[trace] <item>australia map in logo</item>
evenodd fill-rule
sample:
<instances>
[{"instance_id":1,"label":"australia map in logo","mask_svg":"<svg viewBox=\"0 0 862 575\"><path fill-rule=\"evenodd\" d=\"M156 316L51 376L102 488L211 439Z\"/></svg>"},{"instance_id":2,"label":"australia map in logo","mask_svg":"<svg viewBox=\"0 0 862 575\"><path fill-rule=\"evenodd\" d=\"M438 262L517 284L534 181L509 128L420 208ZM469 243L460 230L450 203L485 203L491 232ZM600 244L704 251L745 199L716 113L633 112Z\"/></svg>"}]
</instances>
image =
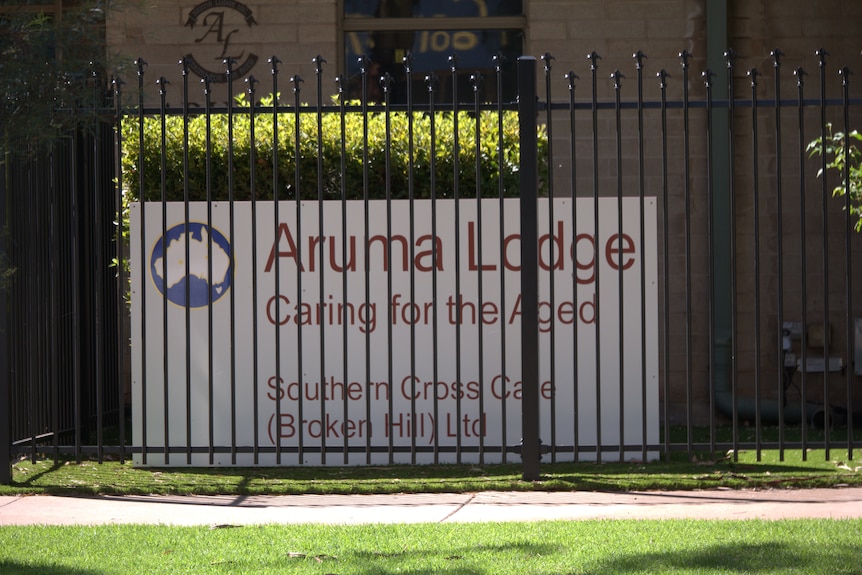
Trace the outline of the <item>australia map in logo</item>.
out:
<instances>
[{"instance_id":1,"label":"australia map in logo","mask_svg":"<svg viewBox=\"0 0 862 575\"><path fill-rule=\"evenodd\" d=\"M167 230L166 234L155 244L150 257L150 272L157 289L173 303L179 306L196 308L207 306L211 299L213 303L220 299L231 287L232 270L232 249L230 243L219 231L200 222L190 222L176 225ZM189 301L185 302L187 291ZM210 243L212 248L210 257Z\"/></svg>"}]
</instances>

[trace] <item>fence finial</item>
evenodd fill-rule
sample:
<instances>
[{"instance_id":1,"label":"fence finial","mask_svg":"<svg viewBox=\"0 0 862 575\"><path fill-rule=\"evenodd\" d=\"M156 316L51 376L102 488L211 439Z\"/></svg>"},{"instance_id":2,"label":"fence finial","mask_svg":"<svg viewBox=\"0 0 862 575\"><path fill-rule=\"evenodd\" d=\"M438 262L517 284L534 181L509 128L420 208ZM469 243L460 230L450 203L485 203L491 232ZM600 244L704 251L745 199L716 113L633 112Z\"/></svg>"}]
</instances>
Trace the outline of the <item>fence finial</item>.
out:
<instances>
[{"instance_id":1,"label":"fence finial","mask_svg":"<svg viewBox=\"0 0 862 575\"><path fill-rule=\"evenodd\" d=\"M447 59L450 65L450 69L453 73L457 70L457 66L460 61L460 57L457 52L453 52Z\"/></svg>"},{"instance_id":2,"label":"fence finial","mask_svg":"<svg viewBox=\"0 0 862 575\"><path fill-rule=\"evenodd\" d=\"M408 51L402 58L402 63L404 67L407 74L410 74L412 71L412 69L414 58L412 51Z\"/></svg>"},{"instance_id":3,"label":"fence finial","mask_svg":"<svg viewBox=\"0 0 862 575\"><path fill-rule=\"evenodd\" d=\"M225 73L228 78L233 74L233 69L237 62L235 58L231 57L226 57L228 58L223 59L222 63L227 67Z\"/></svg>"},{"instance_id":4,"label":"fence finial","mask_svg":"<svg viewBox=\"0 0 862 575\"><path fill-rule=\"evenodd\" d=\"M823 68L826 64L826 57L831 54L826 50L821 48L815 51L815 53L819 58L819 67Z\"/></svg>"},{"instance_id":5,"label":"fence finial","mask_svg":"<svg viewBox=\"0 0 862 575\"><path fill-rule=\"evenodd\" d=\"M731 48L724 52L724 57L726 61L727 67L728 69L732 69L734 65L735 60L737 56L736 52Z\"/></svg>"},{"instance_id":6,"label":"fence finial","mask_svg":"<svg viewBox=\"0 0 862 575\"><path fill-rule=\"evenodd\" d=\"M473 88L474 93L477 93L484 79L482 75L478 71L472 74L471 74L469 79Z\"/></svg>"},{"instance_id":7,"label":"fence finial","mask_svg":"<svg viewBox=\"0 0 862 575\"><path fill-rule=\"evenodd\" d=\"M295 75L290 78L290 82L294 85L293 92L297 95L301 90L300 84L304 82L304 81L299 75Z\"/></svg>"},{"instance_id":8,"label":"fence finial","mask_svg":"<svg viewBox=\"0 0 862 575\"><path fill-rule=\"evenodd\" d=\"M757 79L761 74L756 68L752 68L747 72L747 76L751 79L751 88L757 88Z\"/></svg>"},{"instance_id":9,"label":"fence finial","mask_svg":"<svg viewBox=\"0 0 862 575\"><path fill-rule=\"evenodd\" d=\"M657 75L660 79L660 88L664 90L667 86L667 79L671 77L671 76L664 68L657 73Z\"/></svg>"},{"instance_id":10,"label":"fence finial","mask_svg":"<svg viewBox=\"0 0 862 575\"><path fill-rule=\"evenodd\" d=\"M507 60L503 53L498 51L498 53L493 56L492 59L495 67L495 71L499 73L502 69L502 65L507 62Z\"/></svg>"},{"instance_id":11,"label":"fence finial","mask_svg":"<svg viewBox=\"0 0 862 575\"><path fill-rule=\"evenodd\" d=\"M277 56L273 55L267 61L271 66L271 71L272 75L277 75L278 71L278 66L281 62Z\"/></svg>"},{"instance_id":12,"label":"fence finial","mask_svg":"<svg viewBox=\"0 0 862 575\"><path fill-rule=\"evenodd\" d=\"M774 66L776 69L780 67L781 64L780 59L785 54L780 49L776 48L770 52L770 56L772 56L774 60Z\"/></svg>"},{"instance_id":13,"label":"fence finial","mask_svg":"<svg viewBox=\"0 0 862 575\"><path fill-rule=\"evenodd\" d=\"M248 85L248 92L252 97L252 105L253 103L253 96L256 90L256 86L259 82L254 75L250 75L245 81Z\"/></svg>"},{"instance_id":14,"label":"fence finial","mask_svg":"<svg viewBox=\"0 0 862 575\"><path fill-rule=\"evenodd\" d=\"M312 61L316 67L316 72L318 75L322 73L323 69L323 65L327 62L322 56L318 54L317 56L312 59Z\"/></svg>"}]
</instances>

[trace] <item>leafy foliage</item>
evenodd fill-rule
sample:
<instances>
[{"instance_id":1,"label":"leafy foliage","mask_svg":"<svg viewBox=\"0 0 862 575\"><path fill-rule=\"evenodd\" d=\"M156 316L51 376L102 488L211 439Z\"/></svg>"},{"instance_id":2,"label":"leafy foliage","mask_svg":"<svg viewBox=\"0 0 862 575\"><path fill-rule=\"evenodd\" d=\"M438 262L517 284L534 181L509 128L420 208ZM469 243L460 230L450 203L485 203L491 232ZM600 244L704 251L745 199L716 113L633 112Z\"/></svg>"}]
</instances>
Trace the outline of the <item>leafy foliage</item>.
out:
<instances>
[{"instance_id":1,"label":"leafy foliage","mask_svg":"<svg viewBox=\"0 0 862 575\"><path fill-rule=\"evenodd\" d=\"M271 111L273 96L261 100L262 111L255 110L253 141L250 103L240 95L231 117L225 113L189 116L185 147L185 121L182 116L145 116L143 123L130 119L124 123L123 180L131 199L140 199L142 180L145 200L161 200L163 160L165 197L170 201L184 200L186 186L190 200L227 200L231 186L235 200L259 199L273 200L274 157L273 134L277 122L277 165L278 199L296 199L297 169L301 199L354 199L387 197L396 198L409 198L412 184L413 198L453 197L455 176L455 118L452 112L437 113L434 118L435 140L432 147L430 114L414 112L411 123L406 112L369 112L366 117L352 102L344 116L338 113L324 113L320 115L321 135L318 139L318 116L311 109L279 113L276 120ZM499 196L501 177L504 196L519 195L519 126L516 112L503 112L502 131L498 130L498 113L490 111L478 114L480 138L477 146L475 116L466 112L458 112L458 189L460 197L475 197L478 179L482 196ZM547 135L543 127L539 129L539 158L547 158ZM547 182L547 164L540 166L540 182ZM318 154L322 160L322 176L318 179ZM143 150L138 149L141 132L144 139ZM502 146L502 163L498 149Z\"/></svg>"},{"instance_id":2,"label":"leafy foliage","mask_svg":"<svg viewBox=\"0 0 862 575\"><path fill-rule=\"evenodd\" d=\"M14 7L0 7L0 123L3 129L3 147L19 151L32 148L41 143L49 143L72 128L78 128L99 118L101 109L110 98L109 83L105 70L111 69L106 57L103 23L106 11L112 9L123 0L84 0L65 7L61 19L49 14L24 10Z\"/></svg>"},{"instance_id":3,"label":"leafy foliage","mask_svg":"<svg viewBox=\"0 0 862 575\"><path fill-rule=\"evenodd\" d=\"M809 143L807 150L811 157L825 155L827 160L826 169L836 171L841 179L840 184L833 187L833 197L843 197L849 193L849 203L851 216L856 216L855 228L857 232L862 231L862 152L859 147L862 142L862 135L856 129L846 135L842 132L832 132L832 124L827 124L828 134L825 139L825 144L822 138L818 138ZM824 177L822 168L818 172L818 177Z\"/></svg>"}]
</instances>

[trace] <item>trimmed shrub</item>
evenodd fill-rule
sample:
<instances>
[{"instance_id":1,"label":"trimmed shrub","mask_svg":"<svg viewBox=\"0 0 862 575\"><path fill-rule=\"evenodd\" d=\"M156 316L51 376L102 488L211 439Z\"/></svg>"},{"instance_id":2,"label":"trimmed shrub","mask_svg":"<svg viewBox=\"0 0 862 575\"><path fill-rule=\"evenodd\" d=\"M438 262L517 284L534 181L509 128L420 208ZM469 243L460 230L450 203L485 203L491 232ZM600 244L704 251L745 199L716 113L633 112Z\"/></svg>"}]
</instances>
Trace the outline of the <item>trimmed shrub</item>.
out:
<instances>
[{"instance_id":1,"label":"trimmed shrub","mask_svg":"<svg viewBox=\"0 0 862 575\"><path fill-rule=\"evenodd\" d=\"M299 157L299 186L302 199L341 199L343 192L347 199L364 199L367 179L367 196L372 199L386 198L387 182L386 154L389 150L389 189L391 198L408 198L411 153L408 114L402 111L389 112L389 139L386 128L387 114L379 111L367 113L367 125L355 101L343 118L344 171L342 175L342 114L327 112L321 115L322 135L319 151L317 114L309 111L278 113L278 199L296 199L296 162ZM273 115L270 111L256 113L252 144L249 102L240 96L233 112L232 152L229 137L229 116L225 113L191 116L188 121L188 177L185 181L191 201L211 199L227 201L229 192L229 167L232 158L232 183L234 200L249 200L253 191L258 200L273 200ZM482 111L477 119L472 112L458 112L459 155L459 197L475 197L477 185L476 157L480 158L479 176L482 197L499 197L501 177L505 197L517 197L519 188L519 125L516 111L503 111L500 131L497 111ZM455 165L454 146L455 123L453 111L435 113L435 197L454 198ZM165 197L170 201L184 200L184 117L171 115L164 118ZM413 197L432 197L431 118L427 112L414 112L412 136ZM161 200L162 118L156 115L144 118L143 175L144 197L149 201ZM131 201L141 197L140 177L139 123L131 117L124 122L123 181ZM547 191L547 133L543 126L538 129L540 194ZM322 158L322 182L318 189L318 151ZM261 101L263 108L273 105L271 96ZM363 168L367 132L367 173ZM480 145L476 141L476 122L479 121ZM501 164L498 145L503 151ZM254 166L250 160L254 148ZM210 148L207 162L207 140Z\"/></svg>"}]
</instances>

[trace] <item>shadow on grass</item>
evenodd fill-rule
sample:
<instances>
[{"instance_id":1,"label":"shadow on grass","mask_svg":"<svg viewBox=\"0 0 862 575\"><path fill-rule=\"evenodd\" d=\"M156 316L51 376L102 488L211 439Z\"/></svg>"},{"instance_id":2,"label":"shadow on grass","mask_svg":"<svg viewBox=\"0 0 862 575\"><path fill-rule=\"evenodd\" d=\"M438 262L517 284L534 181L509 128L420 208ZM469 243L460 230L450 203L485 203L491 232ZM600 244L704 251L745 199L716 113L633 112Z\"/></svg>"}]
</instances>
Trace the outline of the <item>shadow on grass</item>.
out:
<instances>
[{"instance_id":1,"label":"shadow on grass","mask_svg":"<svg viewBox=\"0 0 862 575\"><path fill-rule=\"evenodd\" d=\"M64 460L58 460L49 467L41 470L22 481L13 481L10 485L21 487L32 487L38 485L40 479L52 473L56 472L64 466Z\"/></svg>"},{"instance_id":2,"label":"shadow on grass","mask_svg":"<svg viewBox=\"0 0 862 575\"><path fill-rule=\"evenodd\" d=\"M822 549L822 554L816 550L802 550L784 543L752 544L741 542L734 545L729 544L711 545L702 549L674 552L625 555L589 567L589 572L595 575L637 573L673 573L678 572L729 573L769 573L782 572L821 573L836 573L835 566L844 566L848 569L855 569L859 560L859 551L848 546L832 546Z\"/></svg>"},{"instance_id":3,"label":"shadow on grass","mask_svg":"<svg viewBox=\"0 0 862 575\"><path fill-rule=\"evenodd\" d=\"M44 564L30 565L15 561L0 560L0 573L4 573L19 575L98 575L103 572L86 569L73 568L67 565L56 565Z\"/></svg>"},{"instance_id":4,"label":"shadow on grass","mask_svg":"<svg viewBox=\"0 0 862 575\"><path fill-rule=\"evenodd\" d=\"M755 544L741 542L737 544L708 545L697 549L649 553L632 553L608 551L604 556L587 560L581 564L573 565L565 559L565 550L553 545L531 544L501 545L478 548L458 548L447 551L445 555L411 551L387 553L363 552L355 554L365 569L358 572L382 575L394 574L421 575L433 573L491 573L478 566L474 557L476 552L507 553L515 552L522 558L524 571L537 574L586 573L593 575L620 575L639 573L767 573L786 572L821 573L854 573L859 559L859 551L848 545L831 546L821 551L802 550L781 542ZM544 569L531 561L530 557L544 557L564 566ZM435 562L433 567L410 567L398 564L400 558L410 562ZM559 562L553 560L554 556L559 556ZM447 564L441 567L440 559ZM514 564L515 570L521 566Z\"/></svg>"}]
</instances>

